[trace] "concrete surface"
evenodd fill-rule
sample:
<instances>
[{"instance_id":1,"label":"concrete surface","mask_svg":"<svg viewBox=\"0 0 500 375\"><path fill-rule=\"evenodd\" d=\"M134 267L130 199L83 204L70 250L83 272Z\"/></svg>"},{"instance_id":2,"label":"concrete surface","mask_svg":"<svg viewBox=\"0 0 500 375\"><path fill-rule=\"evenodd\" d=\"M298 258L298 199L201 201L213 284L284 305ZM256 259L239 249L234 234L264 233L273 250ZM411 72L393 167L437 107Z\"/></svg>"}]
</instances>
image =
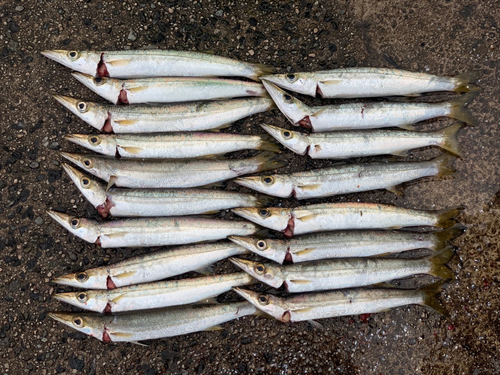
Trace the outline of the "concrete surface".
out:
<instances>
[{"instance_id":1,"label":"concrete surface","mask_svg":"<svg viewBox=\"0 0 500 375\"><path fill-rule=\"evenodd\" d=\"M500 210L498 161L500 156L498 63L500 4L496 1L444 0L434 1L231 1L97 1L3 0L0 4L0 77L1 148L0 161L0 374L35 374L74 373L97 374L134 373L143 374L332 374L500 374L499 343ZM406 307L367 317L354 316L321 321L326 328L318 330L306 323L286 325L270 320L247 318L226 324L223 331L202 333L151 342L148 348L130 344L106 345L49 319L46 314L50 310L70 310L50 297L63 289L49 283L50 277L109 263L147 251L126 249L106 250L90 245L66 233L44 213L49 207L96 219L96 213L62 172L57 149L76 150L61 138L68 133L93 131L52 99L52 93L98 100L96 96L72 79L69 70L39 55L43 49L109 49L138 48L146 46L192 50L213 50L219 55L278 66L281 72L355 66L395 67L449 76L473 70L483 70L482 93L470 107L480 126L462 130L459 137L465 156L455 164L461 175L454 180L428 180L406 186L404 198L380 191L333 198L324 201L364 200L427 209L466 205L461 221L471 228L454 243L460 248L451 265L457 276L440 296L451 316L447 319L421 307ZM229 132L256 133L261 121L285 127L290 125L278 110L238 122ZM313 161L284 152L289 164L282 173L329 165L328 161ZM413 152L407 159L421 159L440 154L436 149ZM443 119L421 125L421 129L437 129L452 122ZM225 261L215 268L219 272L232 270ZM409 286L421 282L421 278L405 282ZM308 97L307 103L320 102Z\"/></svg>"}]
</instances>

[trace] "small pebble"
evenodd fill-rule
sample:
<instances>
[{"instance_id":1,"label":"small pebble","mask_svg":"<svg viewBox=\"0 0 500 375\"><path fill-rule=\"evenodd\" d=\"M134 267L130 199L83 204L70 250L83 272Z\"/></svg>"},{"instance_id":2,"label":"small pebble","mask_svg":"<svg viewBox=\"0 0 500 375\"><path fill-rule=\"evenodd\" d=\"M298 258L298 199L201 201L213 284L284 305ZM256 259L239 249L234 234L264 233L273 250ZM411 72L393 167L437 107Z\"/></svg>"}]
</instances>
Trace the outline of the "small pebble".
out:
<instances>
[{"instance_id":1,"label":"small pebble","mask_svg":"<svg viewBox=\"0 0 500 375\"><path fill-rule=\"evenodd\" d=\"M35 169L39 167L39 163L35 161L34 161L29 164L30 168Z\"/></svg>"},{"instance_id":2,"label":"small pebble","mask_svg":"<svg viewBox=\"0 0 500 375\"><path fill-rule=\"evenodd\" d=\"M16 11L20 12L24 10L24 7L22 6L16 6L15 9Z\"/></svg>"},{"instance_id":3,"label":"small pebble","mask_svg":"<svg viewBox=\"0 0 500 375\"><path fill-rule=\"evenodd\" d=\"M35 218L35 223L38 225L42 225L44 222L42 218L38 216L39 217Z\"/></svg>"},{"instance_id":4,"label":"small pebble","mask_svg":"<svg viewBox=\"0 0 500 375\"><path fill-rule=\"evenodd\" d=\"M137 34L132 30L130 30L128 37L129 40L131 41L135 41L137 38Z\"/></svg>"}]
</instances>

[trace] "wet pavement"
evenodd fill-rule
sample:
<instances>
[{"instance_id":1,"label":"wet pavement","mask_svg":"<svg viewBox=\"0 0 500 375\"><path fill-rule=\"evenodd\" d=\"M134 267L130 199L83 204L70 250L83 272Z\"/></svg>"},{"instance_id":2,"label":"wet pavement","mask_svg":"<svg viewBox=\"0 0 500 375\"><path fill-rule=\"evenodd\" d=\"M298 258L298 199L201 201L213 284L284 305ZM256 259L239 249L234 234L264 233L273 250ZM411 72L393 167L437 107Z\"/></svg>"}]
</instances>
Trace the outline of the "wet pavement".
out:
<instances>
[{"instance_id":1,"label":"wet pavement","mask_svg":"<svg viewBox=\"0 0 500 375\"><path fill-rule=\"evenodd\" d=\"M498 61L500 8L497 1L351 1L347 2L279 1L233 2L213 1L136 1L108 2L92 0L70 2L39 0L27 2L9 1L0 2L0 71L3 83L0 87L0 111L2 115L0 167L0 373L15 374L83 373L96 374L127 372L142 374L303 374L307 373L370 374L500 374L499 274L500 205L498 164L500 158ZM275 321L250 317L225 324L223 331L199 333L150 342L148 348L131 344L106 345L47 318L47 311L72 309L52 299L54 292L64 290L48 282L51 277L109 263L148 251L133 249L101 249L77 239L52 222L44 211L51 209L97 219L97 213L62 171L58 149L74 150L78 149L61 138L68 133L91 133L92 129L60 106L50 95L61 94L103 102L71 77L69 70L39 55L44 49L99 50L148 47L213 51L219 55L277 66L281 72L314 70L353 66L393 67L442 75L452 75L481 69L483 92L469 107L480 125L462 130L459 137L464 156L455 165L460 174L454 179L430 179L407 185L403 198L383 190L316 201L358 201L391 203L410 208L437 209L465 205L461 221L470 228L454 242L459 251L450 264L457 277L446 286L441 298L449 314L448 319L422 307L411 306L369 316L356 316L322 320L322 331L305 322L287 326ZM259 132L259 122L292 128L278 110L239 121L228 132L250 134ZM331 165L331 161L312 161L285 151L283 156L290 164L279 171L284 173ZM420 160L439 155L437 148L411 152L406 160ZM441 119L419 125L419 129L440 129L453 121ZM419 285L430 278L417 278L398 283L407 286ZM218 273L235 270L225 261L214 267ZM299 204L292 199L273 203L291 206ZM321 103L316 99L300 97L310 104ZM233 156L246 157L251 152L240 152ZM231 182L227 189L240 189ZM222 299L237 299L232 293Z\"/></svg>"}]
</instances>

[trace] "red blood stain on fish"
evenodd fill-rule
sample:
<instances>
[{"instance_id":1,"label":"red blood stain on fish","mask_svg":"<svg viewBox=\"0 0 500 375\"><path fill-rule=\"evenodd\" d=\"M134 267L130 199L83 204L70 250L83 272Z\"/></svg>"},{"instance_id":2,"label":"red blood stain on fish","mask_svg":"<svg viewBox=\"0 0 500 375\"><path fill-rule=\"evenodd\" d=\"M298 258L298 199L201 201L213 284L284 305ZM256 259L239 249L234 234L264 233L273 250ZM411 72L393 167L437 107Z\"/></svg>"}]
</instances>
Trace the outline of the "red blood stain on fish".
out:
<instances>
[{"instance_id":1,"label":"red blood stain on fish","mask_svg":"<svg viewBox=\"0 0 500 375\"><path fill-rule=\"evenodd\" d=\"M283 230L285 236L291 238L289 237L293 237L294 233L295 221L294 223L295 218L293 217L291 217L288 222L287 227Z\"/></svg>"},{"instance_id":2,"label":"red blood stain on fish","mask_svg":"<svg viewBox=\"0 0 500 375\"><path fill-rule=\"evenodd\" d=\"M102 129L103 132L108 133L114 133L113 126L112 128L111 122L111 118L112 116L110 112L108 112L108 116L106 120Z\"/></svg>"},{"instance_id":3,"label":"red blood stain on fish","mask_svg":"<svg viewBox=\"0 0 500 375\"><path fill-rule=\"evenodd\" d=\"M103 334L102 341L108 343L112 341L110 336L109 335L107 331L107 329L105 326L104 329Z\"/></svg>"},{"instance_id":4,"label":"red blood stain on fish","mask_svg":"<svg viewBox=\"0 0 500 375\"><path fill-rule=\"evenodd\" d=\"M305 116L303 119L298 122L300 126L306 129L310 130L312 129L312 125L309 116Z\"/></svg>"},{"instance_id":5,"label":"red blood stain on fish","mask_svg":"<svg viewBox=\"0 0 500 375\"><path fill-rule=\"evenodd\" d=\"M283 263L286 264L290 264L294 263L293 260L292 254L289 252L289 248L288 251L285 256L284 261Z\"/></svg>"},{"instance_id":6,"label":"red blood stain on fish","mask_svg":"<svg viewBox=\"0 0 500 375\"><path fill-rule=\"evenodd\" d=\"M109 74L107 70L107 67L104 61L104 53L102 53L100 57L100 60L97 67L97 71L96 72L98 77L109 77Z\"/></svg>"},{"instance_id":7,"label":"red blood stain on fish","mask_svg":"<svg viewBox=\"0 0 500 375\"><path fill-rule=\"evenodd\" d=\"M360 319L363 323L367 323L369 318L371 315L371 313L366 313L368 314L362 314L360 315Z\"/></svg>"},{"instance_id":8,"label":"red blood stain on fish","mask_svg":"<svg viewBox=\"0 0 500 375\"><path fill-rule=\"evenodd\" d=\"M289 311L287 311L282 315L281 320L281 321L286 323L290 322L291 318L291 315Z\"/></svg>"},{"instance_id":9,"label":"red blood stain on fish","mask_svg":"<svg viewBox=\"0 0 500 375\"><path fill-rule=\"evenodd\" d=\"M246 93L251 96L258 96L258 93L254 91L250 90L246 90Z\"/></svg>"},{"instance_id":10,"label":"red blood stain on fish","mask_svg":"<svg viewBox=\"0 0 500 375\"><path fill-rule=\"evenodd\" d=\"M95 242L96 245L101 245L100 237L98 237Z\"/></svg>"},{"instance_id":11,"label":"red blood stain on fish","mask_svg":"<svg viewBox=\"0 0 500 375\"><path fill-rule=\"evenodd\" d=\"M112 308L110 303L108 302L103 312L105 314L112 314Z\"/></svg>"},{"instance_id":12,"label":"red blood stain on fish","mask_svg":"<svg viewBox=\"0 0 500 375\"><path fill-rule=\"evenodd\" d=\"M110 212L111 208L115 206L113 202L108 198L107 198L105 202L102 204L96 207L96 208L100 215L104 218L108 217L108 216Z\"/></svg>"},{"instance_id":13,"label":"red blood stain on fish","mask_svg":"<svg viewBox=\"0 0 500 375\"><path fill-rule=\"evenodd\" d=\"M363 105L361 111L361 117L364 118L364 110L366 107L366 105Z\"/></svg>"},{"instance_id":14,"label":"red blood stain on fish","mask_svg":"<svg viewBox=\"0 0 500 375\"><path fill-rule=\"evenodd\" d=\"M122 88L119 94L117 104L129 104L127 96L127 92L126 89Z\"/></svg>"},{"instance_id":15,"label":"red blood stain on fish","mask_svg":"<svg viewBox=\"0 0 500 375\"><path fill-rule=\"evenodd\" d=\"M111 277L111 276L108 275L106 282L106 286L108 290L112 290L117 288Z\"/></svg>"},{"instance_id":16,"label":"red blood stain on fish","mask_svg":"<svg viewBox=\"0 0 500 375\"><path fill-rule=\"evenodd\" d=\"M320 96L321 97L323 97L323 94L321 89L319 85L317 85L316 88L316 94Z\"/></svg>"}]
</instances>

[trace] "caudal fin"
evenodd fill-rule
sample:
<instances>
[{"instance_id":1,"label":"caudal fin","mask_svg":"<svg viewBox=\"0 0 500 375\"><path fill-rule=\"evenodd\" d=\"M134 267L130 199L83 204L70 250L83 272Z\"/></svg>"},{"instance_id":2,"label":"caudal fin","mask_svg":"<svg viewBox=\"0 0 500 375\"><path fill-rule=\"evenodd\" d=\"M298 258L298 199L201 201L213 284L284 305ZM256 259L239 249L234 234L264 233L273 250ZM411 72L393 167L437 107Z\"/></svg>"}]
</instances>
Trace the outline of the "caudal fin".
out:
<instances>
[{"instance_id":1,"label":"caudal fin","mask_svg":"<svg viewBox=\"0 0 500 375\"><path fill-rule=\"evenodd\" d=\"M454 226L457 222L456 218L464 209L464 207L457 207L457 208L441 210L436 212L437 217L437 221L436 226L442 228L448 228Z\"/></svg>"},{"instance_id":2,"label":"caudal fin","mask_svg":"<svg viewBox=\"0 0 500 375\"><path fill-rule=\"evenodd\" d=\"M279 159L279 154L273 152L265 151L256 156L252 158L258 165L256 172L259 172L279 168L287 165L287 162Z\"/></svg>"},{"instance_id":3,"label":"caudal fin","mask_svg":"<svg viewBox=\"0 0 500 375\"><path fill-rule=\"evenodd\" d=\"M454 77L457 81L456 88L455 86L455 91L460 92L478 92L482 89L476 83L482 75L482 71L473 71L458 75Z\"/></svg>"},{"instance_id":4,"label":"caudal fin","mask_svg":"<svg viewBox=\"0 0 500 375\"><path fill-rule=\"evenodd\" d=\"M460 123L455 124L440 130L435 133L443 136L443 140L440 147L449 152L459 157L462 157L462 155L457 138L457 132L464 126Z\"/></svg>"},{"instance_id":5,"label":"caudal fin","mask_svg":"<svg viewBox=\"0 0 500 375\"><path fill-rule=\"evenodd\" d=\"M266 196L268 195L258 194L260 195L256 195L256 199L255 206L258 207L265 207L271 204L276 198L277 197Z\"/></svg>"},{"instance_id":6,"label":"caudal fin","mask_svg":"<svg viewBox=\"0 0 500 375\"><path fill-rule=\"evenodd\" d=\"M438 169L438 173L437 176L440 177L454 175L456 171L453 167L454 162L456 158L450 155L444 154L432 160L433 163L435 163Z\"/></svg>"},{"instance_id":7,"label":"caudal fin","mask_svg":"<svg viewBox=\"0 0 500 375\"><path fill-rule=\"evenodd\" d=\"M248 77L251 79L257 81L261 80L260 79L259 77L266 75L273 74L276 72L276 68L274 66L262 64L252 64L254 68L254 74Z\"/></svg>"},{"instance_id":8,"label":"caudal fin","mask_svg":"<svg viewBox=\"0 0 500 375\"><path fill-rule=\"evenodd\" d=\"M477 121L470 113L466 108L466 105L469 103L477 96L478 92L472 92L465 95L459 96L449 101L451 108L449 117L453 118L457 120L465 123L471 126L477 126Z\"/></svg>"},{"instance_id":9,"label":"caudal fin","mask_svg":"<svg viewBox=\"0 0 500 375\"><path fill-rule=\"evenodd\" d=\"M461 225L457 225L448 229L433 233L434 239L434 250L439 251L443 250L449 246L449 242L462 234L465 228Z\"/></svg>"},{"instance_id":10,"label":"caudal fin","mask_svg":"<svg viewBox=\"0 0 500 375\"><path fill-rule=\"evenodd\" d=\"M421 305L428 307L432 309L443 316L447 316L448 314L444 307L441 303L438 298L438 294L442 291L442 285L447 281L441 280L441 281L434 283L419 289L418 292L421 293L422 299Z\"/></svg>"},{"instance_id":11,"label":"caudal fin","mask_svg":"<svg viewBox=\"0 0 500 375\"><path fill-rule=\"evenodd\" d=\"M262 134L258 136L262 139L261 140L259 144L256 148L257 150L270 151L278 153L282 153L282 148L280 144L276 143L275 139L268 134Z\"/></svg>"},{"instance_id":12,"label":"caudal fin","mask_svg":"<svg viewBox=\"0 0 500 375\"><path fill-rule=\"evenodd\" d=\"M427 258L431 265L430 269L429 274L443 279L453 279L453 273L451 269L446 266L446 263L453 257L454 253L452 247L447 247L442 251L438 253Z\"/></svg>"}]
</instances>

